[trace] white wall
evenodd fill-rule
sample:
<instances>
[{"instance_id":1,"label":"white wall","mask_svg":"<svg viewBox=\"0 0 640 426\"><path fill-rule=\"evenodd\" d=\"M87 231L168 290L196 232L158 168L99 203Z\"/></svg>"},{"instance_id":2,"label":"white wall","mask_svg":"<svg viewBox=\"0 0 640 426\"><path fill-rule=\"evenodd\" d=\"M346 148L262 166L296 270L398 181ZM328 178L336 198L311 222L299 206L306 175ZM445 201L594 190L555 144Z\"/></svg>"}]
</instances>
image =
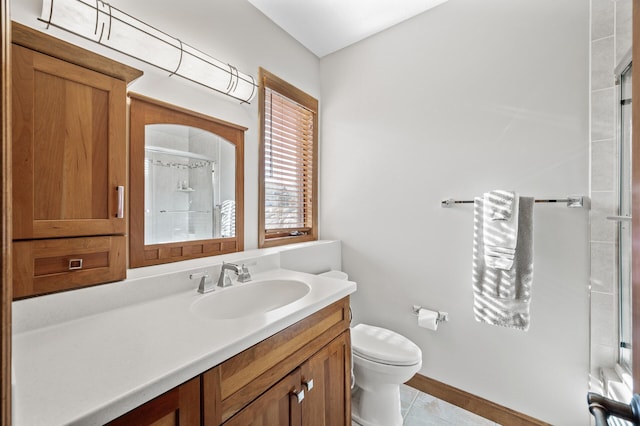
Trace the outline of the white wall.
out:
<instances>
[{"instance_id":1,"label":"white wall","mask_svg":"<svg viewBox=\"0 0 640 426\"><path fill-rule=\"evenodd\" d=\"M352 300L355 322L366 322L391 328L413 339L424 351L422 374L556 425L585 425L589 420L586 399L588 372L588 211L551 204L536 204L534 219L535 256L530 331L524 332L481 324L473 320L471 280L472 232L472 206L441 209L439 200L451 197L467 199L493 188L514 189L523 195L560 197L588 193L588 79L589 3L572 0L451 0L440 7L321 60L321 143L320 208L321 238L342 239L343 268L359 286ZM418 328L410 309L413 303L449 312L451 320L436 332Z\"/></svg>"},{"instance_id":2,"label":"white wall","mask_svg":"<svg viewBox=\"0 0 640 426\"><path fill-rule=\"evenodd\" d=\"M311 53L246 1L230 0L219 0L204 2L197 0L109 0L110 4L218 59L236 66L240 70L257 78L259 65L285 79L313 96L319 97L319 59ZM178 77L169 78L167 74L140 62L59 30L52 28L47 33L143 70L146 74L129 86L129 90L197 111L247 127L245 138L245 249L257 248L258 156L259 127L258 118L258 100L257 95L251 105L241 105L233 99L196 85ZM42 0L13 0L11 6L12 20L44 31L45 25L37 20L41 12Z\"/></svg>"}]
</instances>

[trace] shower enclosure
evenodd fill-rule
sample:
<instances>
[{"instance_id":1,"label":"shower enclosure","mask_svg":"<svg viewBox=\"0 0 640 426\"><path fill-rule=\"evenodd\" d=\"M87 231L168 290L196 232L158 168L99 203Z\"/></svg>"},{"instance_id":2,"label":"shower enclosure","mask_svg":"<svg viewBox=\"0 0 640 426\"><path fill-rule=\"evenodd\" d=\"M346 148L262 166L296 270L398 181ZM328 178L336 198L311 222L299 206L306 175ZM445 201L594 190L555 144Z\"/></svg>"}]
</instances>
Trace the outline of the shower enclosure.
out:
<instances>
[{"instance_id":1,"label":"shower enclosure","mask_svg":"<svg viewBox=\"0 0 640 426\"><path fill-rule=\"evenodd\" d=\"M632 317L631 296L632 274L631 267L632 263L631 252L632 243L631 224L632 205L631 201L632 187L631 164L632 144L631 139L632 129L631 76L632 64L629 56L616 69L619 99L618 115L619 123L618 129L619 159L618 211L616 216L610 217L617 221L617 255L619 318L618 322L619 340L619 365L630 373L632 366L631 352L632 348Z\"/></svg>"}]
</instances>

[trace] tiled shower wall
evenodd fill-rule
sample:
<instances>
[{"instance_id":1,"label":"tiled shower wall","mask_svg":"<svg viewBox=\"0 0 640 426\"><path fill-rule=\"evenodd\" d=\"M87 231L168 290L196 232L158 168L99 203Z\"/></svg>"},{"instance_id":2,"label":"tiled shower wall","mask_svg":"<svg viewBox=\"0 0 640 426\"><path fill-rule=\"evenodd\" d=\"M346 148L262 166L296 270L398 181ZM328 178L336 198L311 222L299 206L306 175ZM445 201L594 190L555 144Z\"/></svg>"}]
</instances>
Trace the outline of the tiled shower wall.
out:
<instances>
[{"instance_id":1,"label":"tiled shower wall","mask_svg":"<svg viewBox=\"0 0 640 426\"><path fill-rule=\"evenodd\" d=\"M618 148L616 140L617 124L617 95L614 76L614 69L631 47L632 18L632 0L591 0L591 130L590 134L591 152L591 254L591 372L596 378L600 369L614 366L617 360L617 309L616 242L615 223L607 220L605 216L617 214L617 194Z\"/></svg>"}]
</instances>

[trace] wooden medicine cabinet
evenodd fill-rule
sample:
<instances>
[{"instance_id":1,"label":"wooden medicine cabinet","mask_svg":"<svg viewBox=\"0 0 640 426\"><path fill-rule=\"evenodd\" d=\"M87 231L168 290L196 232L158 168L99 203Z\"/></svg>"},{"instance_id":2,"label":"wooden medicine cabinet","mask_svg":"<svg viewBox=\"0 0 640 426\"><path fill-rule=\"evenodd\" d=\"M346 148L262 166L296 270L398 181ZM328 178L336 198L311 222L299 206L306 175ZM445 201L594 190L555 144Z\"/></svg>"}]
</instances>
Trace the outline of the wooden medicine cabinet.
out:
<instances>
[{"instance_id":1,"label":"wooden medicine cabinet","mask_svg":"<svg viewBox=\"0 0 640 426\"><path fill-rule=\"evenodd\" d=\"M130 249L129 263L131 268L172 262L239 251L243 251L244 133L246 128L136 94L130 93L130 231L129 235Z\"/></svg>"},{"instance_id":2,"label":"wooden medicine cabinet","mask_svg":"<svg viewBox=\"0 0 640 426\"><path fill-rule=\"evenodd\" d=\"M12 162L13 298L22 298L120 280L126 277L126 207L124 203L126 190L126 85L140 76L142 72L14 22L12 26Z\"/></svg>"}]
</instances>

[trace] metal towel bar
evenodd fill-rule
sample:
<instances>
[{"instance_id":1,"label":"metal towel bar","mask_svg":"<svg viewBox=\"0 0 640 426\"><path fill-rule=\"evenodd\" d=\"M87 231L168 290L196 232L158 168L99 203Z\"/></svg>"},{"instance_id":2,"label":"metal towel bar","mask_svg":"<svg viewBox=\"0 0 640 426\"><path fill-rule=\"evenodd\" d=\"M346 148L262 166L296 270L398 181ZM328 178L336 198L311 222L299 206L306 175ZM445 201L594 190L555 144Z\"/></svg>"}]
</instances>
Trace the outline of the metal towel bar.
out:
<instances>
[{"instance_id":1,"label":"metal towel bar","mask_svg":"<svg viewBox=\"0 0 640 426\"><path fill-rule=\"evenodd\" d=\"M567 207L572 208L580 208L584 207L585 196L572 195L562 199L535 199L535 203L566 203ZM474 203L474 200L463 200L447 199L441 201L441 207L447 208L452 206L456 204L470 204Z\"/></svg>"}]
</instances>

